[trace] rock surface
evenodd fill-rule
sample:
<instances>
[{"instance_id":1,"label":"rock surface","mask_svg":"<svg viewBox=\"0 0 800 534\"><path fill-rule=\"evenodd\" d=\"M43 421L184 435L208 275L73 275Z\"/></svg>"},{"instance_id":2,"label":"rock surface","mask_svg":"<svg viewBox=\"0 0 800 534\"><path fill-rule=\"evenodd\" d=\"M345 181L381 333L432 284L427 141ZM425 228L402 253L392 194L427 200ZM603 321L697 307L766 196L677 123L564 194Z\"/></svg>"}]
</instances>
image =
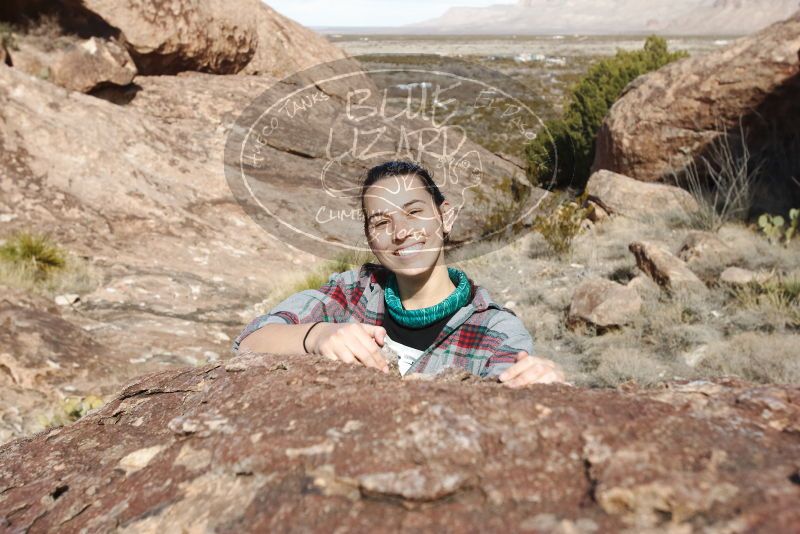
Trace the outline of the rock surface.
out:
<instances>
[{"instance_id":1,"label":"rock surface","mask_svg":"<svg viewBox=\"0 0 800 534\"><path fill-rule=\"evenodd\" d=\"M0 8L0 19L19 23L45 15L56 16L66 33L97 37L105 41L114 39L125 45L140 73L151 75L174 74L184 71L197 71L218 74L263 74L281 78L314 65L347 58L343 51L318 34L279 14L259 0L168 0L157 2L138 0L123 2L115 0L84 0L76 1L58 0L54 2L31 1L19 2L14 0Z\"/></svg>"},{"instance_id":2,"label":"rock surface","mask_svg":"<svg viewBox=\"0 0 800 534\"><path fill-rule=\"evenodd\" d=\"M686 190L676 187L663 184L653 184L643 183L627 176L605 170L601 170L592 174L587 183L586 189L590 200L596 203L606 212L612 214L618 214L639 219L657 217L661 215L673 215L681 217L685 217L698 210L697 202Z\"/></svg>"},{"instance_id":3,"label":"rock surface","mask_svg":"<svg viewBox=\"0 0 800 534\"><path fill-rule=\"evenodd\" d=\"M702 294L707 292L707 287L688 267L685 262L676 257L659 244L650 242L634 242L629 245L629 250L635 255L637 266L660 286L671 291L679 291L698 292Z\"/></svg>"},{"instance_id":4,"label":"rock surface","mask_svg":"<svg viewBox=\"0 0 800 534\"><path fill-rule=\"evenodd\" d=\"M0 301L0 386L2 390L0 408L0 443L15 437L37 431L43 426L40 418L51 419L59 402L69 396L85 397L91 394L110 394L116 391L120 382L135 376L134 370L124 361L114 356L107 346L100 344L87 332L66 320L54 305L40 297L32 297L12 288L0 286L3 297Z\"/></svg>"},{"instance_id":5,"label":"rock surface","mask_svg":"<svg viewBox=\"0 0 800 534\"><path fill-rule=\"evenodd\" d=\"M10 56L14 67L31 75L40 77L67 89L86 93L108 84L122 86L132 83L137 71L133 61L126 50L115 42L92 37L85 40L74 39L70 44L52 49L43 48L38 40L21 38L16 41L16 45Z\"/></svg>"},{"instance_id":6,"label":"rock surface","mask_svg":"<svg viewBox=\"0 0 800 534\"><path fill-rule=\"evenodd\" d=\"M773 25L756 34L740 39L718 51L681 60L637 79L611 108L598 135L593 170L607 169L643 181L671 181L673 171L679 174L689 163L704 157L716 165L722 159L713 153L714 143L720 143L723 129L729 131L734 156L741 151L741 141L737 139L740 123L747 136L748 150L752 156L760 155L766 165L764 174L770 178L762 183L756 200L767 204L777 202L780 209L795 207L800 200L800 189L789 178L800 171L800 160L793 156L800 144L800 30L800 12L787 20ZM699 162L700 172L705 170L704 164Z\"/></svg>"},{"instance_id":7,"label":"rock surface","mask_svg":"<svg viewBox=\"0 0 800 534\"><path fill-rule=\"evenodd\" d=\"M737 261L750 252L745 250L737 250L726 244L716 233L704 231L691 231L687 235L677 252L676 256L685 262L690 269L700 278L705 281L715 280L726 267Z\"/></svg>"},{"instance_id":8,"label":"rock surface","mask_svg":"<svg viewBox=\"0 0 800 534\"><path fill-rule=\"evenodd\" d=\"M374 370L302 355L285 357L245 354L225 364L169 371L136 380L107 405L74 424L9 443L0 448L0 516L9 530L166 531L178 525L189 531L353 530L555 531L562 524L571 532L641 531L648 528L720 532L785 531L800 522L800 463L800 389L727 382L672 383L660 390L580 390L564 385L539 385L517 390L481 380L469 384L401 381Z\"/></svg>"},{"instance_id":9,"label":"rock surface","mask_svg":"<svg viewBox=\"0 0 800 534\"><path fill-rule=\"evenodd\" d=\"M641 308L642 300L634 288L627 287L610 280L597 278L586 280L576 288L568 313L568 324L573 328L587 324L593 325L602 329L626 324L636 317Z\"/></svg>"},{"instance_id":10,"label":"rock surface","mask_svg":"<svg viewBox=\"0 0 800 534\"><path fill-rule=\"evenodd\" d=\"M729 267L722 272L719 279L720 282L736 286L745 286L752 283L757 283L762 284L769 280L771 277L770 273L759 273L733 266L734 267Z\"/></svg>"}]
</instances>

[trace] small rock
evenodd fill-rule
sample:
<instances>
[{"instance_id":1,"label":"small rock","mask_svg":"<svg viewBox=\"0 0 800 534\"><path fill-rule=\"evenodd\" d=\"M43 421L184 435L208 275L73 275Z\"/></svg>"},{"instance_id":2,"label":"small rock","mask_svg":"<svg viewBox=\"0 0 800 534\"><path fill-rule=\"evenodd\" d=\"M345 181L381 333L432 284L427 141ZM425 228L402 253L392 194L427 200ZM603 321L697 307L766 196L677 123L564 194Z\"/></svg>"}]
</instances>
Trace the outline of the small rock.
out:
<instances>
[{"instance_id":1,"label":"small rock","mask_svg":"<svg viewBox=\"0 0 800 534\"><path fill-rule=\"evenodd\" d=\"M575 328L580 325L589 324L604 328L626 324L640 312L642 301L638 293L633 289L606 279L597 278L583 281L576 290L573 296L568 315L568 327Z\"/></svg>"},{"instance_id":2,"label":"small rock","mask_svg":"<svg viewBox=\"0 0 800 534\"><path fill-rule=\"evenodd\" d=\"M759 283L764 283L772 276L768 273L758 273L745 269L737 267L729 267L720 274L720 282L722 282L730 285L741 286L747 285L754 282Z\"/></svg>"},{"instance_id":3,"label":"small rock","mask_svg":"<svg viewBox=\"0 0 800 534\"><path fill-rule=\"evenodd\" d=\"M689 352L683 354L683 360L688 366L693 368L697 366L704 358L708 349L708 345L702 345Z\"/></svg>"},{"instance_id":4,"label":"small rock","mask_svg":"<svg viewBox=\"0 0 800 534\"><path fill-rule=\"evenodd\" d=\"M609 213L598 204L591 200L587 200L586 207L591 208L591 211L589 212L588 219L594 223L598 223L604 221L610 217Z\"/></svg>"},{"instance_id":5,"label":"small rock","mask_svg":"<svg viewBox=\"0 0 800 534\"><path fill-rule=\"evenodd\" d=\"M687 267L686 263L673 255L660 244L648 242L634 242L629 245L629 250L634 254L638 267L660 286L671 291L686 291L704 294L708 292L707 286Z\"/></svg>"},{"instance_id":6,"label":"small rock","mask_svg":"<svg viewBox=\"0 0 800 534\"><path fill-rule=\"evenodd\" d=\"M738 255L736 251L726 244L714 233L703 231L692 231L687 236L677 252L676 256L685 262L690 269L702 279L707 280L715 279L725 267L738 260Z\"/></svg>"},{"instance_id":7,"label":"small rock","mask_svg":"<svg viewBox=\"0 0 800 534\"><path fill-rule=\"evenodd\" d=\"M80 299L79 294L65 294L56 296L54 300L57 305L62 306L68 306L77 303Z\"/></svg>"}]
</instances>

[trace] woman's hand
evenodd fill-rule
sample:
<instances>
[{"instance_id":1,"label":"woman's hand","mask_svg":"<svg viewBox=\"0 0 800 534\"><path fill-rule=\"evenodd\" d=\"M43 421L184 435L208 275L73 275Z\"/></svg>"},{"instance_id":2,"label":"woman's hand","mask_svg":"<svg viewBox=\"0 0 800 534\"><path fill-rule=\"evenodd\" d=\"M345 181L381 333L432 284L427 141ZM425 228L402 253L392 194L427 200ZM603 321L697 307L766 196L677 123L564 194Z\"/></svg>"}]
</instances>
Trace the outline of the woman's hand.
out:
<instances>
[{"instance_id":1,"label":"woman's hand","mask_svg":"<svg viewBox=\"0 0 800 534\"><path fill-rule=\"evenodd\" d=\"M525 351L520 351L516 356L516 363L499 375L500 381L512 388L516 388L535 383L565 383L565 376L561 367L553 361L542 357L531 356Z\"/></svg>"},{"instance_id":2,"label":"woman's hand","mask_svg":"<svg viewBox=\"0 0 800 534\"><path fill-rule=\"evenodd\" d=\"M378 369L385 373L389 372L388 363L382 355L379 348L383 346L386 332L383 327L358 323L326 323L316 325L308 336L307 345L311 353L318 354L333 360L338 360L348 363L357 363Z\"/></svg>"}]
</instances>

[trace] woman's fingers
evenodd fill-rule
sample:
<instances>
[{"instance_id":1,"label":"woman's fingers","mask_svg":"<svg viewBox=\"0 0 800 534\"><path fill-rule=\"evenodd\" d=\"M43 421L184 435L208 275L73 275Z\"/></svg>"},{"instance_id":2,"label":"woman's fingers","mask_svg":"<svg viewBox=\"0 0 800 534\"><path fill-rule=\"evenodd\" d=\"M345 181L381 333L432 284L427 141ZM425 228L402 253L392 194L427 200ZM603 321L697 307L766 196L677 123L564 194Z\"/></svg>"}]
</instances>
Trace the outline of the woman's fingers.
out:
<instances>
[{"instance_id":1,"label":"woman's fingers","mask_svg":"<svg viewBox=\"0 0 800 534\"><path fill-rule=\"evenodd\" d=\"M348 347L359 362L366 366L388 371L388 364L380 353L379 348L373 339L367 334L362 332L361 334L357 334L348 341Z\"/></svg>"},{"instance_id":2,"label":"woman's fingers","mask_svg":"<svg viewBox=\"0 0 800 534\"><path fill-rule=\"evenodd\" d=\"M515 355L516 363L501 373L499 377L501 381L506 382L515 378L534 363L526 351L520 351Z\"/></svg>"},{"instance_id":3,"label":"woman's fingers","mask_svg":"<svg viewBox=\"0 0 800 534\"><path fill-rule=\"evenodd\" d=\"M386 333L385 327L380 326L361 324L365 331L376 341L378 345L382 347L384 344Z\"/></svg>"},{"instance_id":4,"label":"woman's fingers","mask_svg":"<svg viewBox=\"0 0 800 534\"><path fill-rule=\"evenodd\" d=\"M352 323L342 328L332 339L337 358L348 363L360 363L368 367L372 367L388 371L388 364L380 353L380 349L371 335L366 332L360 323Z\"/></svg>"},{"instance_id":5,"label":"woman's fingers","mask_svg":"<svg viewBox=\"0 0 800 534\"><path fill-rule=\"evenodd\" d=\"M506 385L513 388L535 383L553 383L565 381L565 376L562 369L553 361L545 358L537 357L519 357L520 355L527 353L521 352L518 355L518 361L500 375L501 381Z\"/></svg>"},{"instance_id":6,"label":"woman's fingers","mask_svg":"<svg viewBox=\"0 0 800 534\"><path fill-rule=\"evenodd\" d=\"M353 350L356 358L366 366L388 371L388 364L380 352L380 348L373 336L373 331L366 329L365 326L357 322L358 326L354 328Z\"/></svg>"}]
</instances>

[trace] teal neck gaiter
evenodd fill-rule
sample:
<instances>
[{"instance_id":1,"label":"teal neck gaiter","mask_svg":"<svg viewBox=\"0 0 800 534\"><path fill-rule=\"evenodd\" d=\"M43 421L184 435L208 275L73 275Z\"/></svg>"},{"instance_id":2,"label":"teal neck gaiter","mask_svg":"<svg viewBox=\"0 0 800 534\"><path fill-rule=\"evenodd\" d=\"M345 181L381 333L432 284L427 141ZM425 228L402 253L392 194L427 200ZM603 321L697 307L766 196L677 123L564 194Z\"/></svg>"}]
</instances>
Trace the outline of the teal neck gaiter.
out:
<instances>
[{"instance_id":1,"label":"teal neck gaiter","mask_svg":"<svg viewBox=\"0 0 800 534\"><path fill-rule=\"evenodd\" d=\"M448 274L456 289L445 299L436 305L421 309L409 310L405 309L399 296L396 276L393 272L388 278L384 294L386 306L393 319L400 325L410 328L421 328L440 320L466 305L470 294L470 285L466 274L462 271L448 266Z\"/></svg>"}]
</instances>

